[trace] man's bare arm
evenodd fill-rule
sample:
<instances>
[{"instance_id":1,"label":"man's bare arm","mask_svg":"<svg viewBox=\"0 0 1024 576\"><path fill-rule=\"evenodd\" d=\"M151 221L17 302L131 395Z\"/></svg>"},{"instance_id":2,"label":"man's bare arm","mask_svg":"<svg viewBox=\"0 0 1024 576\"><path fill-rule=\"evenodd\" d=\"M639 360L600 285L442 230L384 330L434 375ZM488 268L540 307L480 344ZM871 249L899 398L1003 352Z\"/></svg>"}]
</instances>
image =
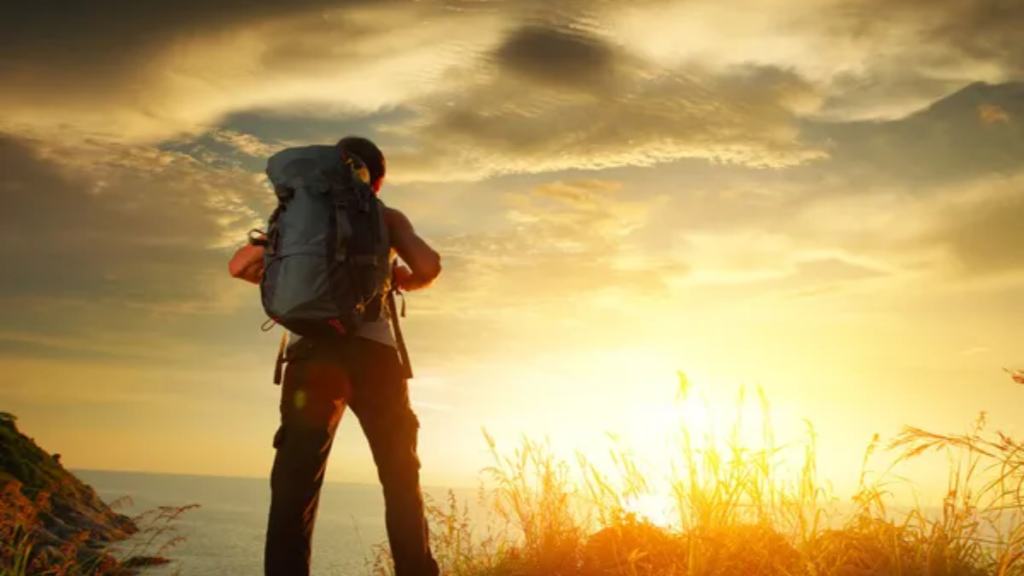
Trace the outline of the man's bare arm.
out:
<instances>
[{"instance_id":1,"label":"man's bare arm","mask_svg":"<svg viewBox=\"0 0 1024 576\"><path fill-rule=\"evenodd\" d=\"M392 244L398 255L409 267L410 273L400 273L396 275L396 282L399 288L406 291L414 291L429 287L441 273L441 258L439 254L417 235L412 224L404 214L397 210L390 208L385 208L384 217L387 224Z\"/></svg>"}]
</instances>

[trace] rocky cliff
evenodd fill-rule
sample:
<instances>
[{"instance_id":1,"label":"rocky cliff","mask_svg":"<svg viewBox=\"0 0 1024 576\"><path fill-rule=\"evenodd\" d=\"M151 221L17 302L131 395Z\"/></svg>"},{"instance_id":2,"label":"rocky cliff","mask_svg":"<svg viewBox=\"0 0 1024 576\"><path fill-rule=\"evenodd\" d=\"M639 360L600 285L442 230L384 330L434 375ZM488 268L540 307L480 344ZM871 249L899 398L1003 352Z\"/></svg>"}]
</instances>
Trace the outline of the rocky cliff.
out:
<instances>
[{"instance_id":1,"label":"rocky cliff","mask_svg":"<svg viewBox=\"0 0 1024 576\"><path fill-rule=\"evenodd\" d=\"M127 567L103 552L104 548L137 532L138 528L130 518L117 513L97 496L95 491L64 468L58 455L50 455L19 430L12 415L0 411L0 544L0 574L12 573L17 576L43 572L45 568L67 567L63 573L110 574L124 574Z\"/></svg>"}]
</instances>

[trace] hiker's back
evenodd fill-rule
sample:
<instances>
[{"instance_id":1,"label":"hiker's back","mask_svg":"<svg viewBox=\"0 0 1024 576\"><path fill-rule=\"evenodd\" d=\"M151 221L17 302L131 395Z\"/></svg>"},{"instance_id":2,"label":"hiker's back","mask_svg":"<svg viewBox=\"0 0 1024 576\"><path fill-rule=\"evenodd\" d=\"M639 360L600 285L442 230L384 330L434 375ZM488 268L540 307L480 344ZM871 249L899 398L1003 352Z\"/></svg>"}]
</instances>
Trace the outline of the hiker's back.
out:
<instances>
[{"instance_id":1,"label":"hiker's back","mask_svg":"<svg viewBox=\"0 0 1024 576\"><path fill-rule=\"evenodd\" d=\"M326 339L380 333L380 322L387 324L384 299L390 287L392 252L382 204L370 186L368 170L360 159L333 146L309 146L285 149L268 159L267 173L279 202L269 221L261 287L262 302L268 317L298 336Z\"/></svg>"},{"instance_id":2,"label":"hiker's back","mask_svg":"<svg viewBox=\"0 0 1024 576\"><path fill-rule=\"evenodd\" d=\"M393 328L392 310L387 306L383 305L377 318L364 320L355 331L354 336L373 341L396 349L398 345ZM289 331L288 336L288 345L292 346L300 342L304 337L300 334ZM389 282L385 290L384 296L385 300L391 287ZM397 261L392 254L392 265Z\"/></svg>"}]
</instances>

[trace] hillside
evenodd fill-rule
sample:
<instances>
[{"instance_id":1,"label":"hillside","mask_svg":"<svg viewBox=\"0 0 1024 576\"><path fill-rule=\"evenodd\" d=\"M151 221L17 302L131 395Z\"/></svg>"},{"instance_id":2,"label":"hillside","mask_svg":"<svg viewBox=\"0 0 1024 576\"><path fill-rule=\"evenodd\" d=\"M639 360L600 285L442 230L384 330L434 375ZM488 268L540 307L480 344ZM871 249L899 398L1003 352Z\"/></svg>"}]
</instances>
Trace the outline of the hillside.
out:
<instances>
[{"instance_id":1,"label":"hillside","mask_svg":"<svg viewBox=\"0 0 1024 576\"><path fill-rule=\"evenodd\" d=\"M59 455L50 455L19 430L12 415L0 412L0 538L5 544L0 550L0 574L19 574L18 557L28 552L28 564L38 566L71 563L77 566L110 566L103 573L116 573L125 569L101 551L108 545L124 539L137 532L138 528L130 518L115 512L91 488L65 469L60 462ZM35 569L22 569L23 573L34 573Z\"/></svg>"}]
</instances>

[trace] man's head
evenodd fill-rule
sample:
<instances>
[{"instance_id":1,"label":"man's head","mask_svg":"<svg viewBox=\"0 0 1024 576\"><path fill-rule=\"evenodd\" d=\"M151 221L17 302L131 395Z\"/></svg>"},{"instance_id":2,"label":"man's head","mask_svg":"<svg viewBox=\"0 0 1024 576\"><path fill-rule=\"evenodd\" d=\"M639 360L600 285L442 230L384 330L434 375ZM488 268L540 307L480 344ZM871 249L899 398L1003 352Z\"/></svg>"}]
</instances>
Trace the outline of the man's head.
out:
<instances>
[{"instance_id":1,"label":"man's head","mask_svg":"<svg viewBox=\"0 0 1024 576\"><path fill-rule=\"evenodd\" d=\"M379 148L369 139L357 136L348 136L338 141L338 147L343 151L357 156L366 166L370 175L370 184L375 192L379 192L386 172L386 162L383 154Z\"/></svg>"}]
</instances>

